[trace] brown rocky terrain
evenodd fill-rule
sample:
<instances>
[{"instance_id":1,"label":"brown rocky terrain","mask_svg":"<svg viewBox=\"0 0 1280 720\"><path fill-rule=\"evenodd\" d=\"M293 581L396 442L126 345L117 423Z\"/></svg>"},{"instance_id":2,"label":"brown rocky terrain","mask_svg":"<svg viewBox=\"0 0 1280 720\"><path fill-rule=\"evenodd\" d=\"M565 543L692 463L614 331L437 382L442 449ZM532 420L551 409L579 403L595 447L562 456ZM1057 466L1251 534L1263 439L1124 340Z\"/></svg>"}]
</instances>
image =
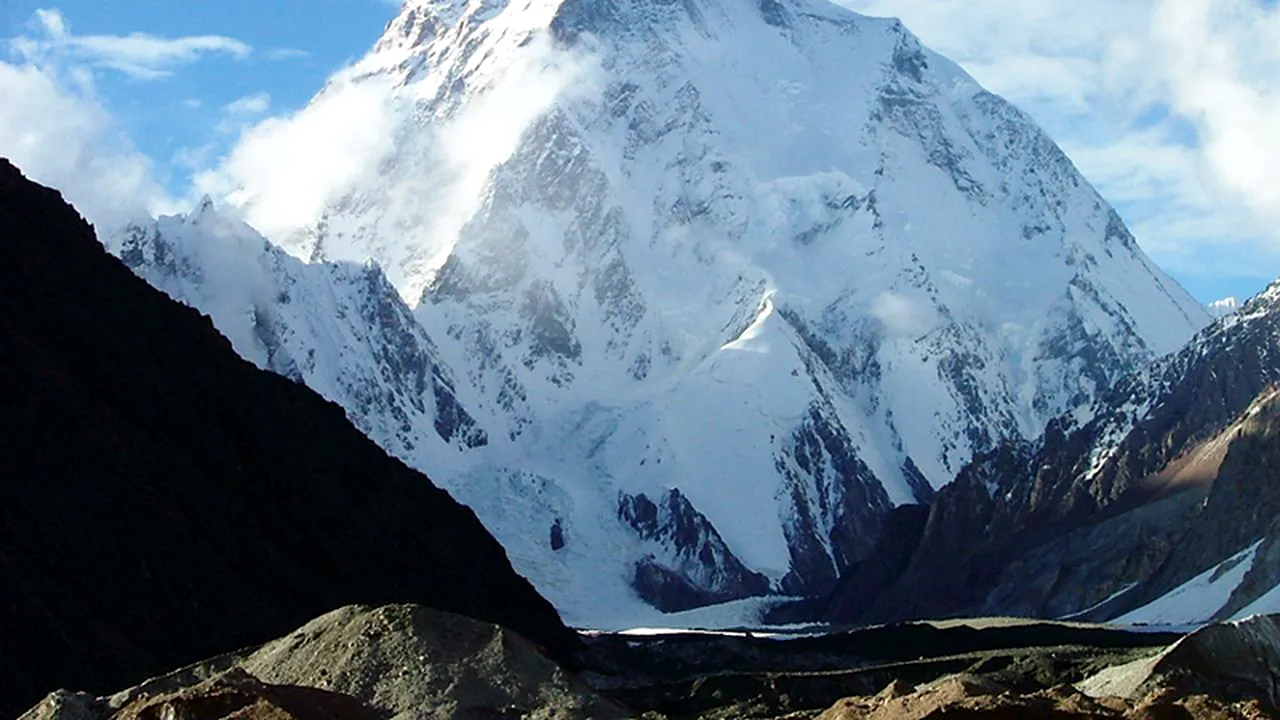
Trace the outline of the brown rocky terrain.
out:
<instances>
[{"instance_id":1,"label":"brown rocky terrain","mask_svg":"<svg viewBox=\"0 0 1280 720\"><path fill-rule=\"evenodd\" d=\"M728 720L732 718L811 720L921 720L925 718L1169 718L1250 719L1276 717L1280 693L1280 633L1276 618L1259 616L1244 622L1212 626L1183 637L1135 633L1088 625L1032 623L999 619L894 626L787 639L746 635L592 636L579 659L585 671L572 674L545 656L541 649L507 629L418 606L350 607L331 612L270 643L204 661L105 698L60 691L49 696L20 720L305 720L398 718Z\"/></svg>"},{"instance_id":2,"label":"brown rocky terrain","mask_svg":"<svg viewBox=\"0 0 1280 720\"><path fill-rule=\"evenodd\" d=\"M629 717L630 713L600 696L548 657L537 645L502 627L419 606L395 605L378 608L349 606L327 614L270 643L198 663L105 698L57 692L27 714L22 720L203 720L232 717L241 720L427 718L490 720L513 718L607 719Z\"/></svg>"},{"instance_id":3,"label":"brown rocky terrain","mask_svg":"<svg viewBox=\"0 0 1280 720\"><path fill-rule=\"evenodd\" d=\"M1008 688L979 678L956 676L918 690L893 684L872 698L847 698L818 716L818 720L924 720L930 718L990 718L994 720L1058 720L1116 718L1151 720L1193 718L1208 720L1251 720L1271 717L1257 701L1225 702L1201 695L1183 696L1167 692L1156 692L1135 702L1113 697L1092 698L1068 684L1023 695L1010 692Z\"/></svg>"}]
</instances>

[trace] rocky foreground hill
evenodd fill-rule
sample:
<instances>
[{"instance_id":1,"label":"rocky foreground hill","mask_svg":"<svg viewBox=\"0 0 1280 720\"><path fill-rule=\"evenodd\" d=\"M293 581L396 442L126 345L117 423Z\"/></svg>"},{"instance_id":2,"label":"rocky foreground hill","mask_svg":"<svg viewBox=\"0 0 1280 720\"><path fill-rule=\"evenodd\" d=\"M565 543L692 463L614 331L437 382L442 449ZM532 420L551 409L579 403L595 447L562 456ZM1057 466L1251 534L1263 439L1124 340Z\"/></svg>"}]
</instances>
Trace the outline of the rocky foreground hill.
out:
<instances>
[{"instance_id":1,"label":"rocky foreground hill","mask_svg":"<svg viewBox=\"0 0 1280 720\"><path fill-rule=\"evenodd\" d=\"M15 716L59 685L105 691L232 648L263 642L333 608L350 603L417 602L508 625L563 659L578 641L549 604L513 570L503 550L470 512L416 471L391 458L348 422L342 410L300 384L257 369L238 357L208 319L150 287L104 250L91 228L55 191L31 183L0 158L0 525L0 716Z\"/></svg>"},{"instance_id":2,"label":"rocky foreground hill","mask_svg":"<svg viewBox=\"0 0 1280 720\"><path fill-rule=\"evenodd\" d=\"M1260 616L1243 623L1212 626L1182 638L1078 625L1001 623L899 626L788 640L690 634L656 638L605 635L592 638L578 660L589 670L576 676L547 659L534 644L510 631L471 619L414 606L347 607L325 615L272 642L196 664L104 698L62 691L49 696L20 720L138 720L153 718L267 720L418 718L702 719L773 718L836 720L942 718L1267 718L1276 713L1280 639L1275 618Z\"/></svg>"}]
</instances>

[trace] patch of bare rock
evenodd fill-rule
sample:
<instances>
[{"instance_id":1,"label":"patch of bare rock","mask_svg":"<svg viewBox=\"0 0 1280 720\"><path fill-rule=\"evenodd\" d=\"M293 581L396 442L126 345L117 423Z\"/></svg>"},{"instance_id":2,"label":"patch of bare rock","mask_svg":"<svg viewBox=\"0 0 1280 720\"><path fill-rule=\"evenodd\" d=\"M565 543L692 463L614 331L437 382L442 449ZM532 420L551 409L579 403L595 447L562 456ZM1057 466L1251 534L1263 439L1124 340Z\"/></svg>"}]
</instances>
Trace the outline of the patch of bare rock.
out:
<instances>
[{"instance_id":1,"label":"patch of bare rock","mask_svg":"<svg viewBox=\"0 0 1280 720\"><path fill-rule=\"evenodd\" d=\"M984 718L1018 720L1061 720L1093 718L1126 718L1152 720L1204 718L1208 720L1248 720L1271 717L1256 700L1229 703L1204 696L1183 696L1168 690L1155 692L1136 702L1116 697L1092 698L1073 686L1062 685L1028 694L1019 694L1003 686L975 676L953 676L923 688L915 689L895 683L876 696L844 699L818 716L818 720L922 720L934 718Z\"/></svg>"},{"instance_id":2,"label":"patch of bare rock","mask_svg":"<svg viewBox=\"0 0 1280 720\"><path fill-rule=\"evenodd\" d=\"M395 605L378 608L351 606L324 615L284 637L257 648L220 657L166 675L103 699L63 691L49 696L21 720L377 720L408 720L414 718L589 720L631 717L631 713L599 696L550 659L535 644L504 628L420 606Z\"/></svg>"}]
</instances>

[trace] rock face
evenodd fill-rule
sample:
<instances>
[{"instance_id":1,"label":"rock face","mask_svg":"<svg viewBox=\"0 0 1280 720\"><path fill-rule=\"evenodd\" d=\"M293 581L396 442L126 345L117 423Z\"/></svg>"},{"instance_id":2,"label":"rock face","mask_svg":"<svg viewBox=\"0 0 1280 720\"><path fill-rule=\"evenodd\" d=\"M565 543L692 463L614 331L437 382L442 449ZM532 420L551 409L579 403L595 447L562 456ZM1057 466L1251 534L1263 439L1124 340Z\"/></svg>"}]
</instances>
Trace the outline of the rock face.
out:
<instances>
[{"instance_id":1,"label":"rock face","mask_svg":"<svg viewBox=\"0 0 1280 720\"><path fill-rule=\"evenodd\" d=\"M1092 697L1117 697L1136 700L1158 692L1179 695L1208 695L1229 701L1259 700L1267 708L1280 708L1280 688L1276 671L1280 666L1280 631L1276 626L1277 616L1258 615L1240 622L1210 625L1190 634L1154 657L1107 669L1079 683L1078 687Z\"/></svg>"},{"instance_id":2,"label":"rock face","mask_svg":"<svg viewBox=\"0 0 1280 720\"><path fill-rule=\"evenodd\" d=\"M1203 695L1178 695L1154 693L1131 702L1112 697L1095 699L1068 685L1022 694L1012 693L1010 688L978 678L959 676L949 678L919 690L891 686L877 696L845 699L820 715L816 720L926 720L936 718L983 718L1017 720L1100 720L1106 718L1145 720L1157 718L1196 718L1206 720L1261 720L1271 716L1258 701L1247 699L1230 703Z\"/></svg>"},{"instance_id":3,"label":"rock face","mask_svg":"<svg viewBox=\"0 0 1280 720\"><path fill-rule=\"evenodd\" d=\"M1278 531L1274 444L1278 420L1276 383L1280 378L1280 287L1279 283L1198 335L1186 348L1125 379L1095 404L1089 421L1080 425L1071 414L1051 423L1044 437L1035 443L1012 442L980 457L938 494L916 550L901 578L864 607L861 619L1004 613L1043 617L1072 617L1192 623L1230 617L1249 607L1262 612L1270 607L1251 606L1280 581L1272 548ZM1173 613L1168 603L1131 614L1179 588L1184 601L1204 589L1204 599ZM1230 587L1217 579L1240 565ZM854 619L834 606L831 618Z\"/></svg>"},{"instance_id":4,"label":"rock face","mask_svg":"<svg viewBox=\"0 0 1280 720\"><path fill-rule=\"evenodd\" d=\"M838 622L844 619L859 617L874 599L904 573L920 542L929 514L929 507L919 505L905 505L894 509L887 517L882 530L870 554L850 570L841 581L825 610L825 614Z\"/></svg>"},{"instance_id":5,"label":"rock face","mask_svg":"<svg viewBox=\"0 0 1280 720\"><path fill-rule=\"evenodd\" d=\"M892 507L925 502L976 454L1038 435L1049 419L1088 402L1118 378L1178 346L1209 321L1205 311L1149 262L1115 213L1030 119L922 45L899 22L863 17L819 0L579 1L411 0L350 76L370 89L385 87L396 114L389 153L311 226L271 238L313 263L376 260L432 340L462 406L489 441L437 466L429 454L417 464L475 510L525 572L577 623L625 624L643 616L632 586L638 561L706 600L752 595L762 574L775 591L825 595L870 549ZM699 545L652 547L616 513L618 496L660 498L674 488L724 541L717 570L681 559L702 553ZM395 375L382 382L388 403L364 403L327 392L391 451L434 443L378 429L400 427L381 415L424 403ZM137 270L166 288L165 267L146 259ZM414 421L408 434L435 435L431 423ZM184 301L206 308L200 292L182 292Z\"/></svg>"},{"instance_id":6,"label":"rock face","mask_svg":"<svg viewBox=\"0 0 1280 720\"><path fill-rule=\"evenodd\" d=\"M127 720L174 717L190 720L215 720L228 717L262 720L457 718L461 720L500 718L608 720L630 716L623 709L604 699L543 654L535 644L507 629L419 606L396 605L377 608L350 606L323 615L281 638L254 649L210 659L105 698L54 693L21 720Z\"/></svg>"},{"instance_id":7,"label":"rock face","mask_svg":"<svg viewBox=\"0 0 1280 720\"><path fill-rule=\"evenodd\" d=\"M0 614L0 715L14 716L53 688L72 686L101 692L222 651L266 640L336 606L353 602L415 601L509 625L561 656L577 643L551 606L514 572L502 549L471 513L424 477L388 456L346 421L341 410L295 382L257 369L238 357L206 317L169 300L105 252L90 228L55 192L28 182L8 161L0 161L0 368Z\"/></svg>"},{"instance_id":8,"label":"rock face","mask_svg":"<svg viewBox=\"0 0 1280 720\"><path fill-rule=\"evenodd\" d=\"M713 526L675 489L662 496L656 504L644 494L620 497L618 515L647 544L654 545L654 552L647 554L636 563L636 575L632 585L643 599L664 612L675 612L734 599L747 595L764 595L770 590L768 578L747 569L729 550ZM677 559L674 567L664 566L659 557Z\"/></svg>"}]
</instances>

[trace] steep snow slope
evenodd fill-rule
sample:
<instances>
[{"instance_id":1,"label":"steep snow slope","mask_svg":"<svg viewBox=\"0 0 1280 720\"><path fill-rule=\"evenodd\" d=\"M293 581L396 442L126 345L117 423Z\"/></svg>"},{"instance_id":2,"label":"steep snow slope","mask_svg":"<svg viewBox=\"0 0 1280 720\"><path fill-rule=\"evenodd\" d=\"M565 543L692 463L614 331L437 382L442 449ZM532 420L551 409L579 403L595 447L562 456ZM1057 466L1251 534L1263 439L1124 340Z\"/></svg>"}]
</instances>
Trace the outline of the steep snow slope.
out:
<instances>
[{"instance_id":1,"label":"steep snow slope","mask_svg":"<svg viewBox=\"0 0 1280 720\"><path fill-rule=\"evenodd\" d=\"M1199 575L1152 602L1125 614L1112 621L1117 624L1143 624L1189 626L1202 625L1212 621L1227 603L1253 564L1256 552L1262 541L1258 541L1248 549L1225 560L1222 564Z\"/></svg>"},{"instance_id":2,"label":"steep snow slope","mask_svg":"<svg viewBox=\"0 0 1280 720\"><path fill-rule=\"evenodd\" d=\"M314 224L276 240L312 262L375 259L410 305L489 442L451 479L426 456L419 462L475 510L512 553L514 561L575 621L588 623L626 604L616 588L630 584L648 601L676 607L759 592L758 571L777 589L799 594L827 592L842 571L869 549L885 513L894 505L926 499L975 454L1006 438L1036 436L1049 418L1088 402L1116 377L1179 346L1207 320L1206 312L1145 258L1122 222L1029 118L926 49L896 21L872 19L812 0L481 0L450 2L409 0L373 52L350 73L363 83L387 85L401 121L375 177L357 183ZM640 496L666 509L658 529L627 514ZM355 416L386 413L333 396ZM231 198L253 214L252 194Z\"/></svg>"},{"instance_id":3,"label":"steep snow slope","mask_svg":"<svg viewBox=\"0 0 1280 720\"><path fill-rule=\"evenodd\" d=\"M231 213L216 209L207 198L193 214L129 226L108 240L108 247L136 272L174 298L205 311L242 356L261 367L303 383L345 408L354 423L387 451L416 466L453 470L447 457L488 443L487 435L459 401L450 370L438 361L436 348L374 263L306 264L276 248Z\"/></svg>"}]
</instances>

